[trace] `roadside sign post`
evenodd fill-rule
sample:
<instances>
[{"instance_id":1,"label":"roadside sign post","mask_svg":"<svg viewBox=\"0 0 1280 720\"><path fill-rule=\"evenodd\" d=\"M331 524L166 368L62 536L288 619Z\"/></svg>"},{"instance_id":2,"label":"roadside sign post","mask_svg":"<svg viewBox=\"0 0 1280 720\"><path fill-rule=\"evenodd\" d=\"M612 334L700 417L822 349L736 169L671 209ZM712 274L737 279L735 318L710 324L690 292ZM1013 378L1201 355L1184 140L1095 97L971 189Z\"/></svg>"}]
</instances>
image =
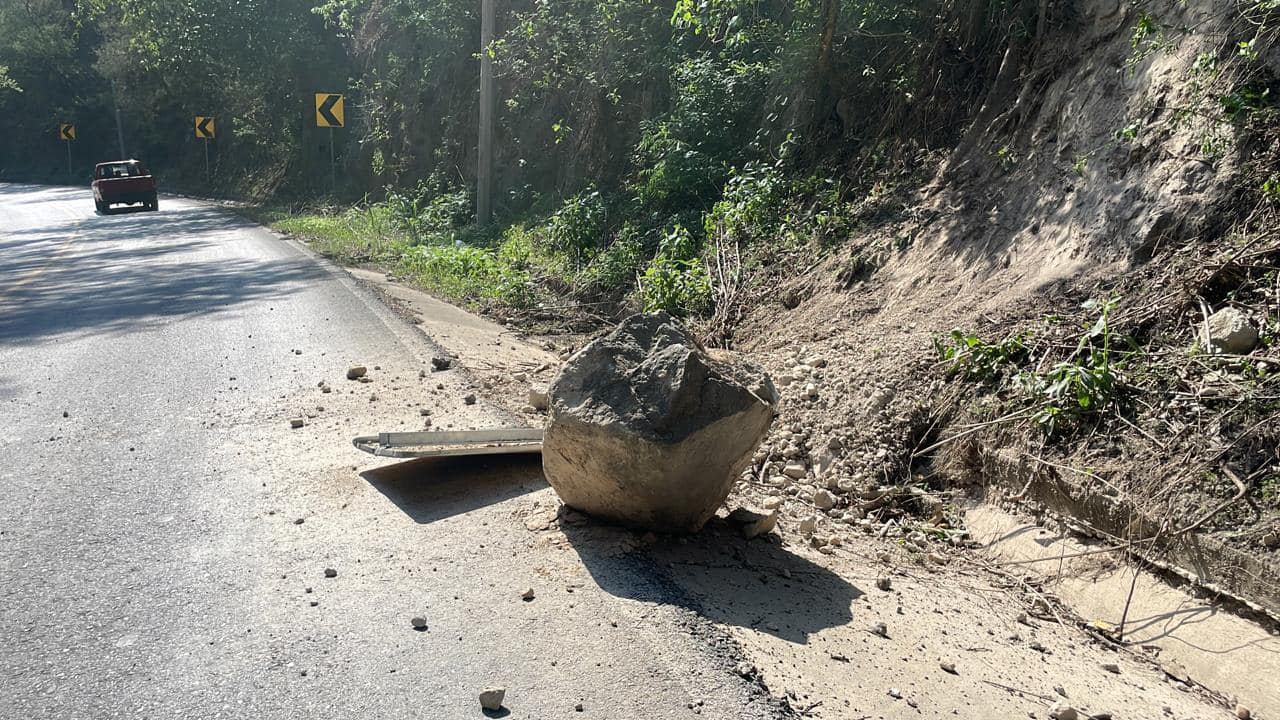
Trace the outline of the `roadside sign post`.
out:
<instances>
[{"instance_id":1,"label":"roadside sign post","mask_svg":"<svg viewBox=\"0 0 1280 720\"><path fill-rule=\"evenodd\" d=\"M76 138L76 129L74 124L68 123L61 123L59 129L59 136L66 146L67 158L68 177L72 177L73 173L72 154L71 144Z\"/></svg>"},{"instance_id":2,"label":"roadside sign post","mask_svg":"<svg viewBox=\"0 0 1280 720\"><path fill-rule=\"evenodd\" d=\"M334 144L334 128L343 128L345 123L345 109L344 98L342 94L326 93L315 93L315 122L317 127L329 129L329 140L331 175L331 189L336 193L336 164Z\"/></svg>"},{"instance_id":3,"label":"roadside sign post","mask_svg":"<svg viewBox=\"0 0 1280 720\"><path fill-rule=\"evenodd\" d=\"M216 138L216 127L215 118L211 116L195 116L194 124L195 136L204 141L204 149L206 176L207 181L210 178L209 141Z\"/></svg>"}]
</instances>

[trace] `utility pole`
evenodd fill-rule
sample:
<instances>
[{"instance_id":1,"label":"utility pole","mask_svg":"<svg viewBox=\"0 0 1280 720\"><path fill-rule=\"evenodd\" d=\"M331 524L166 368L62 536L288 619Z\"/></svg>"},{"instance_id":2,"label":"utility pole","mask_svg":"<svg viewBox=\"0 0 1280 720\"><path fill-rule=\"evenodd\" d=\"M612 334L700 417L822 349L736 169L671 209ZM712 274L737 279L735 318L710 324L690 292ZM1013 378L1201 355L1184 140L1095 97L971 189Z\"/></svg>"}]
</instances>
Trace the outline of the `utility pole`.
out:
<instances>
[{"instance_id":1,"label":"utility pole","mask_svg":"<svg viewBox=\"0 0 1280 720\"><path fill-rule=\"evenodd\" d=\"M125 148L118 97L114 80L112 83L112 92L115 115L117 135L119 150L119 159L123 160L127 159Z\"/></svg>"},{"instance_id":2,"label":"utility pole","mask_svg":"<svg viewBox=\"0 0 1280 720\"><path fill-rule=\"evenodd\" d=\"M492 59L490 54L493 38L495 18L494 0L481 0L481 40L479 129L477 185L476 224L484 227L490 222L492 214L491 195L492 186L494 93Z\"/></svg>"}]
</instances>

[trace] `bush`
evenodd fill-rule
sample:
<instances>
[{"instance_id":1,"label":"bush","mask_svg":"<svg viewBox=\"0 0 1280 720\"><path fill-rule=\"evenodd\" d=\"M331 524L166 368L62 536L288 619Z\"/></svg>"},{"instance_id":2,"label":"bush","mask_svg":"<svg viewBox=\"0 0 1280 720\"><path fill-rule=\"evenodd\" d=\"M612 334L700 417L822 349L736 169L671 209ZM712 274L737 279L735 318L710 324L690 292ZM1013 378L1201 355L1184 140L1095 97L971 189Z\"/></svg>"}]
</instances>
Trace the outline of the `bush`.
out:
<instances>
[{"instance_id":1,"label":"bush","mask_svg":"<svg viewBox=\"0 0 1280 720\"><path fill-rule=\"evenodd\" d=\"M608 224L609 216L607 205L598 191L590 190L571 197L552 215L547 224L543 243L548 250L565 256L575 268L584 264L604 246L609 230Z\"/></svg>"},{"instance_id":2,"label":"bush","mask_svg":"<svg viewBox=\"0 0 1280 720\"><path fill-rule=\"evenodd\" d=\"M631 286L644 266L649 254L649 249L638 231L632 225L625 225L616 240L593 258L575 279L575 285L579 291L601 293L616 292L622 288Z\"/></svg>"},{"instance_id":3,"label":"bush","mask_svg":"<svg viewBox=\"0 0 1280 720\"><path fill-rule=\"evenodd\" d=\"M685 228L677 224L663 239L657 254L648 265L641 279L641 286L645 311L663 310L677 316L708 311L711 304L711 287L709 274L699 258L694 240Z\"/></svg>"}]
</instances>

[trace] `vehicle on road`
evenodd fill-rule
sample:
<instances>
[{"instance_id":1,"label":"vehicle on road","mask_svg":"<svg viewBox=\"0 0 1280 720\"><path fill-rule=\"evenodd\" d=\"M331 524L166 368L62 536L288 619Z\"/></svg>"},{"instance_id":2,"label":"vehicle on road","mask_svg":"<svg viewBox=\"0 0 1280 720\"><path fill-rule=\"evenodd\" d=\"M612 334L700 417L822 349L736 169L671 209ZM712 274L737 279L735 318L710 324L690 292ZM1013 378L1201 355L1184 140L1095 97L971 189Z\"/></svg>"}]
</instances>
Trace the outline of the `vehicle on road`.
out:
<instances>
[{"instance_id":1,"label":"vehicle on road","mask_svg":"<svg viewBox=\"0 0 1280 720\"><path fill-rule=\"evenodd\" d=\"M136 160L119 161L100 163L95 166L92 184L95 205L98 211L104 214L108 213L113 205L127 205L142 204L144 208L153 211L158 210L157 190L155 180L148 169Z\"/></svg>"}]
</instances>

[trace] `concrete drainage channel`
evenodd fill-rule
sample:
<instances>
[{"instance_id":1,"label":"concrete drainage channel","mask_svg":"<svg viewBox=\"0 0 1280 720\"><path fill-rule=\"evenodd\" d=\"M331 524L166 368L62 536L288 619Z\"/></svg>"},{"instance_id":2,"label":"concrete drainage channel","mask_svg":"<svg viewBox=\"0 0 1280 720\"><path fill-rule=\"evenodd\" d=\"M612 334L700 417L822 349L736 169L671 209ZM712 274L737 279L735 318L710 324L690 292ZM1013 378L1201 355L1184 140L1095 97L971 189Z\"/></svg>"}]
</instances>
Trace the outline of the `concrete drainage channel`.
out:
<instances>
[{"instance_id":1,"label":"concrete drainage channel","mask_svg":"<svg viewBox=\"0 0 1280 720\"><path fill-rule=\"evenodd\" d=\"M1068 608L1100 635L1149 657L1178 688L1200 685L1224 697L1240 717L1280 717L1280 569L1211 538L1193 534L1161 540L1157 523L1114 495L1088 491L1077 478L1067 477L1052 468L1021 463L1013 452L980 448L976 456L987 495L967 509L966 518L971 534L1007 569L1017 569L1046 583ZM1033 516L1021 518L1001 508Z\"/></svg>"}]
</instances>

